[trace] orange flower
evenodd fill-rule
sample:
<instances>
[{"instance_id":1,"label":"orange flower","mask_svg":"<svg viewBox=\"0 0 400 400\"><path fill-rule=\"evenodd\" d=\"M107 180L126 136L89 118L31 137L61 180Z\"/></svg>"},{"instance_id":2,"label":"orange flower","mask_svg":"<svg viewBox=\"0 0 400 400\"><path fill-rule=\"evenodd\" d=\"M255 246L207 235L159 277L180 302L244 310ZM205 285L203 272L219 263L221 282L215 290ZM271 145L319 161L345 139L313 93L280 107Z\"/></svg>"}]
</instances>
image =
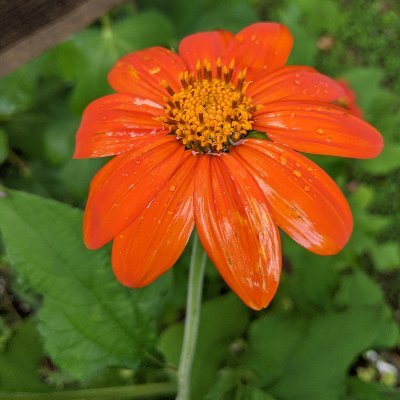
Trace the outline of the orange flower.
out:
<instances>
[{"instance_id":1,"label":"orange flower","mask_svg":"<svg viewBox=\"0 0 400 400\"><path fill-rule=\"evenodd\" d=\"M116 92L92 102L86 109L78 132L75 158L115 156L93 179L84 217L84 238L87 248L96 249L113 239L112 260L114 272L121 283L131 287L143 287L169 269L181 254L195 225L204 248L226 282L249 307L259 309L267 306L277 290L281 269L281 256L278 226L308 250L321 255L335 254L346 244L352 231L352 217L347 201L331 178L315 164L296 151L359 158L376 157L382 149L382 137L372 126L332 103L344 95L342 88L333 80L306 66L284 66L292 46L292 37L286 27L276 23L256 23L234 35L226 31L204 32L188 36L181 41L178 54L163 48L155 47L131 53L120 59L109 73L109 82ZM265 132L265 139L249 136L252 130Z\"/></svg>"}]
</instances>

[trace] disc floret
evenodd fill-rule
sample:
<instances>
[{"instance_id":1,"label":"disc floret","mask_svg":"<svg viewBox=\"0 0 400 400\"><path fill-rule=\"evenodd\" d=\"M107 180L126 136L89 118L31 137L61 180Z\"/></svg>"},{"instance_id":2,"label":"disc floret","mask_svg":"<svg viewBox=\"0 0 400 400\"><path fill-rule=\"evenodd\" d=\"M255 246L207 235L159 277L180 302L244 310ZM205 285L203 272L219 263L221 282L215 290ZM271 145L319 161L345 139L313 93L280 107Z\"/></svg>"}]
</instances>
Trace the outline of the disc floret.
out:
<instances>
[{"instance_id":1,"label":"disc floret","mask_svg":"<svg viewBox=\"0 0 400 400\"><path fill-rule=\"evenodd\" d=\"M205 60L202 64L199 60L196 65L196 75L188 72L181 73L180 78L182 89L176 94L167 83L164 84L171 97L167 98L165 109L166 116L163 120L186 148L205 153L227 152L230 146L246 136L252 128L252 115L256 109L252 103L251 99L245 96L249 82L245 82L246 70L240 71L237 75L236 83L233 82L234 61L228 66L223 66L221 60L217 59L214 77L210 61Z\"/></svg>"}]
</instances>

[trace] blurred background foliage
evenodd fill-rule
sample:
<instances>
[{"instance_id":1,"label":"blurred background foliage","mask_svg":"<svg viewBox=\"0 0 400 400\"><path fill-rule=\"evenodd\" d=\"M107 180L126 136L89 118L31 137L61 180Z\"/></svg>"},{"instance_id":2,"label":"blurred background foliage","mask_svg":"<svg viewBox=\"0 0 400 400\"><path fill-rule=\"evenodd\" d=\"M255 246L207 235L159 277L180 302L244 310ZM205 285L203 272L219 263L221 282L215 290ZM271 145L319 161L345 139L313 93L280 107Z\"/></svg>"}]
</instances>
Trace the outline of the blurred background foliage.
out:
<instances>
[{"instance_id":1,"label":"blurred background foliage","mask_svg":"<svg viewBox=\"0 0 400 400\"><path fill-rule=\"evenodd\" d=\"M127 52L159 44L175 49L183 36L197 31L220 28L236 31L257 20L274 20L288 25L296 39L289 63L311 65L330 76L346 79L355 90L365 118L383 133L386 148L378 159L364 161L325 157L312 157L333 176L349 198L355 218L354 233L349 244L340 254L332 257L320 257L307 252L287 238L283 238L284 272L278 294L268 309L257 313L249 310L227 289L213 266L208 264L199 340L193 375L193 399L308 400L373 400L400 399L400 360L399 337L400 307L400 101L400 3L396 0L174 0L143 0L124 4L93 25L0 80L0 164L1 175L0 226L2 234L0 269L0 396L2 391L48 392L69 389L101 387L174 380L181 345L190 244L174 269L149 287L141 290L128 290L117 283L111 272L108 248L93 252L85 250L81 242L81 216L91 178L105 160L73 160L74 137L83 108L92 100L111 91L106 82L106 73L118 58Z\"/></svg>"}]
</instances>

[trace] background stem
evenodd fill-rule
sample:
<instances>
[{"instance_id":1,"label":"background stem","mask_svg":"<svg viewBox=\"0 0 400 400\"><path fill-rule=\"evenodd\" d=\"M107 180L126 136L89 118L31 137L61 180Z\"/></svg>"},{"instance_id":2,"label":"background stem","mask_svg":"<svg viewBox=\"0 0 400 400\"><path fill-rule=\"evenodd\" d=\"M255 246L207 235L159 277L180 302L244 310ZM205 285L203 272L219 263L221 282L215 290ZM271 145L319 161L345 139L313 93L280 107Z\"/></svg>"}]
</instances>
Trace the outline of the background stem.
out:
<instances>
[{"instance_id":1,"label":"background stem","mask_svg":"<svg viewBox=\"0 0 400 400\"><path fill-rule=\"evenodd\" d=\"M197 232L194 232L194 237L190 263L190 267L188 287L186 314L183 342L178 371L178 393L177 400L190 400L190 382L192 366L196 347L201 307L201 300L204 276L205 263L207 256L199 241Z\"/></svg>"},{"instance_id":2,"label":"background stem","mask_svg":"<svg viewBox=\"0 0 400 400\"><path fill-rule=\"evenodd\" d=\"M152 383L150 384L143 384L122 386L76 390L71 390L55 392L39 393L5 392L0 392L0 400L74 400L81 400L92 399L105 400L140 399L158 396L163 397L168 395L170 396L176 393L176 388L174 384L170 383Z\"/></svg>"}]
</instances>

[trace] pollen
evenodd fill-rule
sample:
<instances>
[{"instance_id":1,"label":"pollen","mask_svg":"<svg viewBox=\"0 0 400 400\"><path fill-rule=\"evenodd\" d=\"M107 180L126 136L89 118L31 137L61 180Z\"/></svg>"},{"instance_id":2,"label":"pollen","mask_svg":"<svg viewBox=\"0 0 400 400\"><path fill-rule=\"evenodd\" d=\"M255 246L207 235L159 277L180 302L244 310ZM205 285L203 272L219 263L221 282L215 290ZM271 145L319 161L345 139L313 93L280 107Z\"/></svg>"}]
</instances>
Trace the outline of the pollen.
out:
<instances>
[{"instance_id":1,"label":"pollen","mask_svg":"<svg viewBox=\"0 0 400 400\"><path fill-rule=\"evenodd\" d=\"M217 59L214 75L210 64L206 59L202 64L199 60L196 65L196 73L183 72L180 76L182 89L175 93L167 83L163 83L170 95L166 100L165 112L166 116L161 120L170 127L171 133L176 135L179 141L188 149L205 153L214 153L227 152L230 146L245 137L252 128L252 115L257 108L253 104L250 98L244 95L250 82L245 82L246 70L240 71L237 75L234 83L233 78L234 64L233 60L228 66L223 66L221 60Z\"/></svg>"}]
</instances>

